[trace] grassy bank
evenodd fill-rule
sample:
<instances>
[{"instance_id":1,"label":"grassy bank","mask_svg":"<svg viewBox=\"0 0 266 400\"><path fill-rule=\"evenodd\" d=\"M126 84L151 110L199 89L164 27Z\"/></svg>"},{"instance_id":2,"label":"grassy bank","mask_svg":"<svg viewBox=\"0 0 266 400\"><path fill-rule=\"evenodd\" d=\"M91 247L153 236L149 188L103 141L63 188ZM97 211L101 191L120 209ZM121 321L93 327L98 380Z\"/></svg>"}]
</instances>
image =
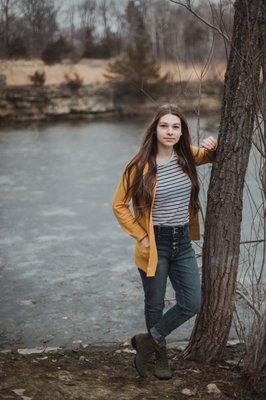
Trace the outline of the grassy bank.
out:
<instances>
[{"instance_id":1,"label":"grassy bank","mask_svg":"<svg viewBox=\"0 0 266 400\"><path fill-rule=\"evenodd\" d=\"M64 77L65 73L71 74L76 72L83 80L83 84L102 84L106 83L106 79L104 75L109 61L96 59L82 59L77 63L67 60L59 64L55 64L50 66L46 65L39 59L34 59L30 60L1 60L0 67L0 74L6 75L6 84L9 86L21 86L31 84L29 76L37 70L46 72L46 80L45 85L57 85L63 83L65 79ZM178 82L182 81L191 82L198 82L200 74L204 67L202 64L193 64L186 65L179 62L161 62L161 75L169 73L173 82ZM202 78L203 82L211 80L219 83L223 82L225 70L225 63L221 62L216 62L211 65Z\"/></svg>"}]
</instances>

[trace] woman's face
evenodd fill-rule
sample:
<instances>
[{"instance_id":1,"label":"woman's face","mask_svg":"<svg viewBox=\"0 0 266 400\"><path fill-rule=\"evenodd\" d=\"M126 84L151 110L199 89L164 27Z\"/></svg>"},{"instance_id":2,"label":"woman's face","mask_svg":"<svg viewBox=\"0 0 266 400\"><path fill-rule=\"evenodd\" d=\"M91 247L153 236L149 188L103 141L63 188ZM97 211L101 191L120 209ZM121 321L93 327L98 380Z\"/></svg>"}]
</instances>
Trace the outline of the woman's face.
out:
<instances>
[{"instance_id":1,"label":"woman's face","mask_svg":"<svg viewBox=\"0 0 266 400\"><path fill-rule=\"evenodd\" d=\"M157 134L157 140L158 144L160 144L165 147L171 147L178 142L182 133L181 130L181 121L179 117L175 115L169 113L161 117L158 122L156 130Z\"/></svg>"}]
</instances>

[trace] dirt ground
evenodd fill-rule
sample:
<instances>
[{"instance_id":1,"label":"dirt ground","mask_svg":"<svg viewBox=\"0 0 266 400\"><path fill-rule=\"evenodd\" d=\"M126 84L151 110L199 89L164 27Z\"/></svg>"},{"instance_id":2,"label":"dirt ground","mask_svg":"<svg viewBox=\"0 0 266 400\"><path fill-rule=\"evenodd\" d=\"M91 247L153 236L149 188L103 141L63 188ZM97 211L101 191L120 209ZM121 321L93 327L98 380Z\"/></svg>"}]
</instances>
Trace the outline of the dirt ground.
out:
<instances>
[{"instance_id":1,"label":"dirt ground","mask_svg":"<svg viewBox=\"0 0 266 400\"><path fill-rule=\"evenodd\" d=\"M33 59L31 60L2 60L0 64L0 74L4 74L6 77L6 85L25 85L31 83L29 76L33 74L36 70L41 71L45 71L46 79L45 85L59 84L65 81L65 73L72 75L73 73L77 73L83 80L84 85L93 83L100 84L107 82L104 76L109 60L91 59L82 59L77 63L66 60L62 63L49 66L44 64L41 59ZM171 74L172 80L177 81L181 80L193 82L198 80L198 76L204 66L196 64L189 66L176 62L166 62L161 64L161 75L163 75L167 72ZM221 62L215 62L209 69L203 79L206 80L210 79L223 82L225 70L225 64Z\"/></svg>"},{"instance_id":2,"label":"dirt ground","mask_svg":"<svg viewBox=\"0 0 266 400\"><path fill-rule=\"evenodd\" d=\"M169 400L181 400L186 398L199 399L229 399L244 400L265 399L266 393L266 387L261 387L257 393L251 391L248 384L241 374L241 351L238 347L227 348L224 360L211 364L203 364L182 359L181 350L171 348L168 351L173 378L167 381L158 380L153 374L153 361L150 365L150 375L147 379L139 377L133 366L134 351L128 346L117 345L115 346L90 346L83 348L46 353L25 355L16 352L10 353L0 353L0 399L35 400L97 400L101 399L116 400L148 400L152 399ZM207 384L216 384L221 394L208 393Z\"/></svg>"}]
</instances>

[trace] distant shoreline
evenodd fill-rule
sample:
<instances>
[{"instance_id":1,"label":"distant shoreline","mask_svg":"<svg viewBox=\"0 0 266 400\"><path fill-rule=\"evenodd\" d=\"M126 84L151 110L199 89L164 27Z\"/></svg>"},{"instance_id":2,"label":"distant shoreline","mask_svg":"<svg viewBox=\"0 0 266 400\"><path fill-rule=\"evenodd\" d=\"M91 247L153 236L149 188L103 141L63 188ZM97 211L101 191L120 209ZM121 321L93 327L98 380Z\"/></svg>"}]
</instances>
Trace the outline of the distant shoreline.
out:
<instances>
[{"instance_id":1,"label":"distant shoreline","mask_svg":"<svg viewBox=\"0 0 266 400\"><path fill-rule=\"evenodd\" d=\"M107 120L119 118L141 117L152 114L159 104L170 102L177 104L186 115L196 115L200 103L200 115L212 114L216 114L220 112L223 85L219 85L215 82L205 82L202 87L201 99L199 104L198 91L198 83L183 82L180 84L173 84L170 91L162 94L156 98L154 102L143 97L143 102L138 99L134 99L124 96L120 98L109 84L92 84L82 85L78 90L72 90L65 85L36 86L32 85L16 86L4 86L0 92L0 125L13 124L24 122L35 122L77 120L86 120L90 121L101 120ZM186 95L181 94L185 85L186 89Z\"/></svg>"}]
</instances>

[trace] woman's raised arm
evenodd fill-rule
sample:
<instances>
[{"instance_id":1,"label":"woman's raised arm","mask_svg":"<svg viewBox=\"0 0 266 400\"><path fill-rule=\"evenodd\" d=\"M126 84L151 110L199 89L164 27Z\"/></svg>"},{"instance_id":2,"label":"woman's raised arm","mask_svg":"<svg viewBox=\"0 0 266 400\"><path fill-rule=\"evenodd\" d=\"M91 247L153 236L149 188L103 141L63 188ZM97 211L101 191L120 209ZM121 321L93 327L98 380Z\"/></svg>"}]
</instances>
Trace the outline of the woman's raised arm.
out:
<instances>
[{"instance_id":1,"label":"woman's raised arm","mask_svg":"<svg viewBox=\"0 0 266 400\"><path fill-rule=\"evenodd\" d=\"M192 145L190 147L192 152L195 159L196 164L199 165L212 162L215 161L216 155L216 150L218 145L218 141L211 136L202 141L201 147L199 147Z\"/></svg>"}]
</instances>

